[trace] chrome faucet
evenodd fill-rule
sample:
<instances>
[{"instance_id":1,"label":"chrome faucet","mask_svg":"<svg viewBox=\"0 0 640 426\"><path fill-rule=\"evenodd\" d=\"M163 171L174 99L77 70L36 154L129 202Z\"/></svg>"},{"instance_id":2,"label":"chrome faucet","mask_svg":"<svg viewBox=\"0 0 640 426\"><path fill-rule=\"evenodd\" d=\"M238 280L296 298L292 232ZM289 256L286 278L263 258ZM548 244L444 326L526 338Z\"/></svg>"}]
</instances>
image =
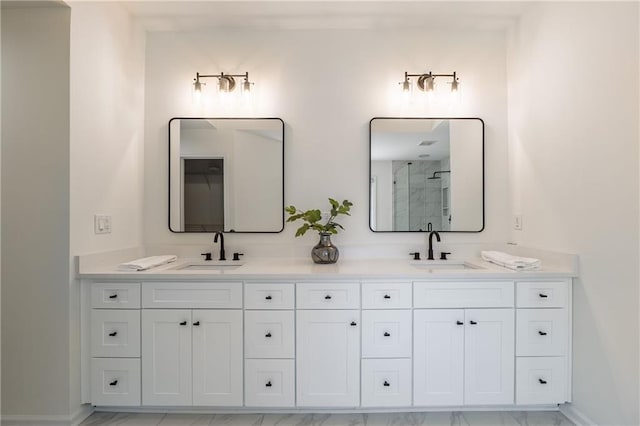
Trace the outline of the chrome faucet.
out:
<instances>
[{"instance_id":1,"label":"chrome faucet","mask_svg":"<svg viewBox=\"0 0 640 426\"><path fill-rule=\"evenodd\" d=\"M218 242L218 237L220 237L220 253L219 260L221 261L225 261L226 259L225 255L224 242L224 237L222 233L220 232L216 232L214 238L214 244Z\"/></svg>"},{"instance_id":2,"label":"chrome faucet","mask_svg":"<svg viewBox=\"0 0 640 426\"><path fill-rule=\"evenodd\" d=\"M431 231L429 235L428 255L427 260L434 260L433 251L433 246L432 237L435 235L438 242L440 242L441 241L439 233L436 231Z\"/></svg>"}]
</instances>

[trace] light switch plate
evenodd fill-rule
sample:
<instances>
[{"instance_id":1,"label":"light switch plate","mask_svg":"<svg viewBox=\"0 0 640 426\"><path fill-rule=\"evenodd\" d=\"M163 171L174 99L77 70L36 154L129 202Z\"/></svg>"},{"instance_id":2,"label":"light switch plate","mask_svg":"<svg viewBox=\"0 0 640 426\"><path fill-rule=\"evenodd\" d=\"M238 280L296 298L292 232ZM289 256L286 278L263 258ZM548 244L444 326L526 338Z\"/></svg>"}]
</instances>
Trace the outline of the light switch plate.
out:
<instances>
[{"instance_id":1,"label":"light switch plate","mask_svg":"<svg viewBox=\"0 0 640 426\"><path fill-rule=\"evenodd\" d=\"M94 215L94 230L95 234L107 234L111 233L112 224L110 215Z\"/></svg>"},{"instance_id":2,"label":"light switch plate","mask_svg":"<svg viewBox=\"0 0 640 426\"><path fill-rule=\"evenodd\" d=\"M514 229L517 230L522 230L523 227L522 216L523 215L519 214L514 216Z\"/></svg>"}]
</instances>

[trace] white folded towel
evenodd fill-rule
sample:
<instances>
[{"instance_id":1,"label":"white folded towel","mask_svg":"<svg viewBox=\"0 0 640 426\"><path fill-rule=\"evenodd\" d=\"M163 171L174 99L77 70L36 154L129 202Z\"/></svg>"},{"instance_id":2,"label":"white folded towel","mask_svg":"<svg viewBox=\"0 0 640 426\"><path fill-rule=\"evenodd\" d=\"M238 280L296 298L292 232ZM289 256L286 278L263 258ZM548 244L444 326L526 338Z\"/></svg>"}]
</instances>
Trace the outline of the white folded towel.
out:
<instances>
[{"instance_id":1,"label":"white folded towel","mask_svg":"<svg viewBox=\"0 0 640 426\"><path fill-rule=\"evenodd\" d=\"M140 271L168 263L174 262L178 257L174 255L161 255L159 256L152 256L138 259L123 263L118 265L117 269L123 271Z\"/></svg>"},{"instance_id":2,"label":"white folded towel","mask_svg":"<svg viewBox=\"0 0 640 426\"><path fill-rule=\"evenodd\" d=\"M503 252L495 251L481 251L481 255L482 259L513 270L523 271L530 270L535 270L541 268L541 262L539 259L515 256Z\"/></svg>"}]
</instances>

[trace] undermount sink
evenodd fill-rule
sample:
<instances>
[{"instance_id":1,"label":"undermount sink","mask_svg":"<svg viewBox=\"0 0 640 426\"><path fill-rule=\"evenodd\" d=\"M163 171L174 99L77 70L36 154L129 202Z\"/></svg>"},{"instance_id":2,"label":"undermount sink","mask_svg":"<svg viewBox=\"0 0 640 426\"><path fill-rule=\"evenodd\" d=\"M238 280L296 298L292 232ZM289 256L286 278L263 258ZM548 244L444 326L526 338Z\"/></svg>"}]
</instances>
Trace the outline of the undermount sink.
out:
<instances>
[{"instance_id":1,"label":"undermount sink","mask_svg":"<svg viewBox=\"0 0 640 426\"><path fill-rule=\"evenodd\" d=\"M469 262L463 261L430 261L416 261L409 263L414 267L419 269L430 270L458 270L479 269L483 269L481 266L473 264Z\"/></svg>"},{"instance_id":2,"label":"undermount sink","mask_svg":"<svg viewBox=\"0 0 640 426\"><path fill-rule=\"evenodd\" d=\"M204 261L203 262L191 263L180 265L175 268L177 270L190 270L213 271L231 271L237 269L245 264L236 262L232 263L228 262L217 262L213 263Z\"/></svg>"}]
</instances>

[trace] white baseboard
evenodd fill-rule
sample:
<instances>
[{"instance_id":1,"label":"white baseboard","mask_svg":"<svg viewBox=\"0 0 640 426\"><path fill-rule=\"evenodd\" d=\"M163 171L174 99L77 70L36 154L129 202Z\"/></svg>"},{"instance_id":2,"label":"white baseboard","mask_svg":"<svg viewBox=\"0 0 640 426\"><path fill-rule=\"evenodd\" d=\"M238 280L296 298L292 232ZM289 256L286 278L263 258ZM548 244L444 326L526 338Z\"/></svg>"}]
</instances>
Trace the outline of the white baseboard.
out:
<instances>
[{"instance_id":1,"label":"white baseboard","mask_svg":"<svg viewBox=\"0 0 640 426\"><path fill-rule=\"evenodd\" d=\"M575 408L570 402L566 404L561 404L559 407L560 412L577 426L593 426L597 424L589 419L586 415Z\"/></svg>"},{"instance_id":2,"label":"white baseboard","mask_svg":"<svg viewBox=\"0 0 640 426\"><path fill-rule=\"evenodd\" d=\"M80 407L75 413L69 416L67 415L3 415L1 421L2 426L19 426L23 425L36 426L74 426L78 425L94 412L94 407L87 404Z\"/></svg>"}]
</instances>

